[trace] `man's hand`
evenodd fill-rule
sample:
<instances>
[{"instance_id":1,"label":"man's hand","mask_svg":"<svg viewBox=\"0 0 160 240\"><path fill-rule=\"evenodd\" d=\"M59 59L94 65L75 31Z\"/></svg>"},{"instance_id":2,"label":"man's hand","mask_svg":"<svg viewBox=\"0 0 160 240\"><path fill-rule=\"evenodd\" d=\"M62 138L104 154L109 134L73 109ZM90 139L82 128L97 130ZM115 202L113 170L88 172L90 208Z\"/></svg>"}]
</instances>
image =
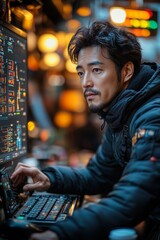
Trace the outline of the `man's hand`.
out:
<instances>
[{"instance_id":1,"label":"man's hand","mask_svg":"<svg viewBox=\"0 0 160 240\"><path fill-rule=\"evenodd\" d=\"M46 231L42 233L35 233L30 236L29 240L59 240L58 235L53 232L49 230Z\"/></svg>"},{"instance_id":2,"label":"man's hand","mask_svg":"<svg viewBox=\"0 0 160 240\"><path fill-rule=\"evenodd\" d=\"M22 183L23 183L26 176L29 177L31 177L33 181L33 183L29 183L23 186L23 190L26 191L34 191L32 190L41 191L46 191L49 189L50 185L50 181L48 177L44 174L37 168L36 167L32 167L22 163L18 163L16 167L14 172L13 172L11 176L11 180L13 180L15 186L17 186Z\"/></svg>"}]
</instances>

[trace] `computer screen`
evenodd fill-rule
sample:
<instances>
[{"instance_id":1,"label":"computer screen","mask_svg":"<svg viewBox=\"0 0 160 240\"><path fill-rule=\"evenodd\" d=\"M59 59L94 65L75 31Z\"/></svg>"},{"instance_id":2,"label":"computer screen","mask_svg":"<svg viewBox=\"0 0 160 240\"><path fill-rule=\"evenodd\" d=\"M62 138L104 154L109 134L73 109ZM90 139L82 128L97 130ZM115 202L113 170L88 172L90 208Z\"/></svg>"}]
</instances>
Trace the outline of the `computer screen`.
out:
<instances>
[{"instance_id":1,"label":"computer screen","mask_svg":"<svg viewBox=\"0 0 160 240\"><path fill-rule=\"evenodd\" d=\"M21 157L27 154L27 42L26 33L21 30L10 24L5 24L2 22L0 22L0 165L10 161Z\"/></svg>"}]
</instances>

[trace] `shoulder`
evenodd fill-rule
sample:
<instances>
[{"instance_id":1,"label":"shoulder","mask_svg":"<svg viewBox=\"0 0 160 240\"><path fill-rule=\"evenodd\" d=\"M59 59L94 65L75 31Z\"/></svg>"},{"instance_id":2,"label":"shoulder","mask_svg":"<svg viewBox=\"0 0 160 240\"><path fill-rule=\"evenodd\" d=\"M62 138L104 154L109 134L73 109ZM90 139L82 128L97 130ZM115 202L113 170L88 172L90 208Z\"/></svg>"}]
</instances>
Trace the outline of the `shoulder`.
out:
<instances>
[{"instance_id":1,"label":"shoulder","mask_svg":"<svg viewBox=\"0 0 160 240\"><path fill-rule=\"evenodd\" d=\"M130 133L132 137L136 134L134 133L139 131L139 129L160 129L160 95L156 95L158 96L153 97L137 109L132 118L130 126Z\"/></svg>"}]
</instances>

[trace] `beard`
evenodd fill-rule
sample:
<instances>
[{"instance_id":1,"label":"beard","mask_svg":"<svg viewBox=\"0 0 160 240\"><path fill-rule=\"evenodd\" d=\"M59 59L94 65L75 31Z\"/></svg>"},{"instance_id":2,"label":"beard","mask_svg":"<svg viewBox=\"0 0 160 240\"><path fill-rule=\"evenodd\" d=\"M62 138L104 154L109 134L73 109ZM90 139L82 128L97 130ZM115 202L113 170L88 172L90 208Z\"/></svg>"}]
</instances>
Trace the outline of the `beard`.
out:
<instances>
[{"instance_id":1,"label":"beard","mask_svg":"<svg viewBox=\"0 0 160 240\"><path fill-rule=\"evenodd\" d=\"M88 103L89 110L93 113L98 113L102 111L104 111L102 110L106 107L102 104L97 106L91 103L89 105Z\"/></svg>"},{"instance_id":2,"label":"beard","mask_svg":"<svg viewBox=\"0 0 160 240\"><path fill-rule=\"evenodd\" d=\"M92 113L98 113L102 111L104 107L104 105L103 104L97 105L96 105L91 101L87 101L87 99L86 99L89 109ZM91 92L95 94L96 95L102 96L100 95L102 94L98 91L94 89L90 88L89 88L85 90L84 95L85 99L87 96L87 92Z\"/></svg>"}]
</instances>

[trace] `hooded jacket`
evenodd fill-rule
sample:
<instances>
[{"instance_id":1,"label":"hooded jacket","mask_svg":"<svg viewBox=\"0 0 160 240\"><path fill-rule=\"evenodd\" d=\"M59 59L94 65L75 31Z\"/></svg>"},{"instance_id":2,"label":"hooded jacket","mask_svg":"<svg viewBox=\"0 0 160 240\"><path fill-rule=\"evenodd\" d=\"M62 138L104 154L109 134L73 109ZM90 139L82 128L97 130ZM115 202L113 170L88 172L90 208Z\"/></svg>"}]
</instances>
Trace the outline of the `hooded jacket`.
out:
<instances>
[{"instance_id":1,"label":"hooded jacket","mask_svg":"<svg viewBox=\"0 0 160 240\"><path fill-rule=\"evenodd\" d=\"M106 196L97 203L92 203L85 207L77 209L72 216L61 222L57 222L51 229L58 234L60 240L101 240L106 239L110 231L115 228L124 227L133 227L142 221L148 218L152 218L159 222L160 218L160 66L155 63L143 63L139 72L131 81L128 87L117 96L111 103L107 112L100 115L105 120L106 126L101 144L96 153L90 160L85 168L81 169L72 168L65 166L50 167L42 171L49 177L51 183L50 192L79 194L80 195L105 194Z\"/></svg>"}]
</instances>

